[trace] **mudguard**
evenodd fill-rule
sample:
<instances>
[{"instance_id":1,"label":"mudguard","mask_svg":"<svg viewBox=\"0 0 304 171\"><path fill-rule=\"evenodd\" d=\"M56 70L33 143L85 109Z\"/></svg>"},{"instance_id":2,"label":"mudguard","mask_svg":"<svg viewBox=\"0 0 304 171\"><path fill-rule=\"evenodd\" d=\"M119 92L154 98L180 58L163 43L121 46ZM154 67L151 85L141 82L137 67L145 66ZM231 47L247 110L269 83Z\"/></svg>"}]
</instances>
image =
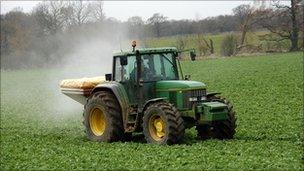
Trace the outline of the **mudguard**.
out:
<instances>
[{"instance_id":1,"label":"mudguard","mask_svg":"<svg viewBox=\"0 0 304 171\"><path fill-rule=\"evenodd\" d=\"M143 106L143 108L142 112L144 112L150 104L155 102L162 101L167 101L167 98L153 98L155 99L151 99L146 102Z\"/></svg>"},{"instance_id":2,"label":"mudguard","mask_svg":"<svg viewBox=\"0 0 304 171\"><path fill-rule=\"evenodd\" d=\"M115 96L120 105L122 113L123 120L124 126L126 122L126 116L128 116L129 102L129 100L126 92L124 88L120 83L116 82L107 82L105 83L101 83L96 86L91 92L91 94L92 94L98 91L108 91L112 92Z\"/></svg>"}]
</instances>

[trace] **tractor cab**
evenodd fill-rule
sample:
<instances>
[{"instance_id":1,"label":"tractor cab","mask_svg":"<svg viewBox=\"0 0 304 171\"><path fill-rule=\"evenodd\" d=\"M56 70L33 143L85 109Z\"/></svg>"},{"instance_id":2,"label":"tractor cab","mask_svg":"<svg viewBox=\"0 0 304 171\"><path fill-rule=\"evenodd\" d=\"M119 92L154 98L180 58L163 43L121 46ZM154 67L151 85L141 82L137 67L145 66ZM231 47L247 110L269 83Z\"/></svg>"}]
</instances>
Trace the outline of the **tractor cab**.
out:
<instances>
[{"instance_id":1,"label":"tractor cab","mask_svg":"<svg viewBox=\"0 0 304 171\"><path fill-rule=\"evenodd\" d=\"M131 52L122 52L114 54L113 69L113 74L111 80L118 82L123 85L128 95L130 103L138 108L142 109L147 101L152 100L156 98L169 98L166 100L173 100L176 104L178 101L172 97L168 96L168 94L164 96L164 92L175 91L173 92L196 89L201 89L201 93L204 91L205 85L202 83L194 81L184 80L182 74L178 57L179 52L176 48L172 47L166 47L164 48L151 48L141 49L135 50Z\"/></svg>"}]
</instances>

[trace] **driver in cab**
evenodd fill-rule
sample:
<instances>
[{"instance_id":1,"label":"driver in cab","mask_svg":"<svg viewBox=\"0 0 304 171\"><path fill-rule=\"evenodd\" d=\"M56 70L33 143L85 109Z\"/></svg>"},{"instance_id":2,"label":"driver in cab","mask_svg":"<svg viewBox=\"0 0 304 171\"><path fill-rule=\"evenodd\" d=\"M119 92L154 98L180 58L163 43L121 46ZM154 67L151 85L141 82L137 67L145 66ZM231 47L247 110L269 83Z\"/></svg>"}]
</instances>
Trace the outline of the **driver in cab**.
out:
<instances>
[{"instance_id":1,"label":"driver in cab","mask_svg":"<svg viewBox=\"0 0 304 171\"><path fill-rule=\"evenodd\" d=\"M144 81L150 81L152 80L153 74L152 69L149 68L149 65L146 65L144 61L144 60L141 59L141 79ZM136 64L133 70L130 74L131 79L135 81L136 81L137 75L137 67Z\"/></svg>"}]
</instances>

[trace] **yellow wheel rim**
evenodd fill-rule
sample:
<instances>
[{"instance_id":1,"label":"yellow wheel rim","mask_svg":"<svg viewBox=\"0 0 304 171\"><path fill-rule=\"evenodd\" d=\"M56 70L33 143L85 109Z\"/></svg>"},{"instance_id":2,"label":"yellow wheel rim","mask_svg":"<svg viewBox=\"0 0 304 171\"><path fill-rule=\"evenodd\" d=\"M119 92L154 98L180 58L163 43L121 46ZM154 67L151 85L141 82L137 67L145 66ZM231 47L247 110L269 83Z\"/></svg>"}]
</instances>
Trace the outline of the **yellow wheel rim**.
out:
<instances>
[{"instance_id":1,"label":"yellow wheel rim","mask_svg":"<svg viewBox=\"0 0 304 171\"><path fill-rule=\"evenodd\" d=\"M154 140L159 141L163 138L164 138L165 134L166 126L165 122L161 117L156 115L156 116L151 117L149 121L149 131L151 136Z\"/></svg>"},{"instance_id":2,"label":"yellow wheel rim","mask_svg":"<svg viewBox=\"0 0 304 171\"><path fill-rule=\"evenodd\" d=\"M106 126L106 121L105 116L102 110L98 108L95 108L91 111L90 116L90 120L89 118L90 126L90 127L92 131L96 136L100 136L104 133Z\"/></svg>"}]
</instances>

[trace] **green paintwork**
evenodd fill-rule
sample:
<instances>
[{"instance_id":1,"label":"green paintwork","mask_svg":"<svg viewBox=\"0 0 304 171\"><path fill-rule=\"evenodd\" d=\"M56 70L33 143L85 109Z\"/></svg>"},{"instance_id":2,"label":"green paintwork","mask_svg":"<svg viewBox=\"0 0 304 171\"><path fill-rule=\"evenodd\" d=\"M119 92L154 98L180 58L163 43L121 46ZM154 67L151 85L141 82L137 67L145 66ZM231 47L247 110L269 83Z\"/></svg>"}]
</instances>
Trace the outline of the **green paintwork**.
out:
<instances>
[{"instance_id":1,"label":"green paintwork","mask_svg":"<svg viewBox=\"0 0 304 171\"><path fill-rule=\"evenodd\" d=\"M183 100L184 98L182 92L178 91L174 92L171 92L176 94L176 107L181 110L183 110Z\"/></svg>"},{"instance_id":2,"label":"green paintwork","mask_svg":"<svg viewBox=\"0 0 304 171\"><path fill-rule=\"evenodd\" d=\"M202 112L201 119L200 117L200 122L208 122L218 120L223 120L227 119L228 115L228 109L226 104L219 102L204 102L206 103L201 103L203 104L199 107L198 108L201 108ZM201 109L197 109L199 110Z\"/></svg>"},{"instance_id":3,"label":"green paintwork","mask_svg":"<svg viewBox=\"0 0 304 171\"><path fill-rule=\"evenodd\" d=\"M200 123L204 123L212 121L220 120L224 120L227 119L228 115L228 112L227 105L223 103L219 102L206 102L198 104L194 107L195 108L189 110L181 111L182 115L182 116L187 117L195 118L196 113L200 114L200 117L198 121Z\"/></svg>"},{"instance_id":4,"label":"green paintwork","mask_svg":"<svg viewBox=\"0 0 304 171\"><path fill-rule=\"evenodd\" d=\"M204 83L195 81L181 80L168 80L166 81L158 81L156 84L156 90L157 92L166 91L181 91L192 90L205 88L207 86Z\"/></svg>"},{"instance_id":5,"label":"green paintwork","mask_svg":"<svg viewBox=\"0 0 304 171\"><path fill-rule=\"evenodd\" d=\"M166 97L169 101L171 103L175 105L179 110L183 111L185 110L189 110L188 108L184 108L184 99L183 92L184 92L192 90L203 89L207 86L203 83L195 81L181 80L168 80L166 81L159 81L157 82L155 87L156 91L156 97Z\"/></svg>"},{"instance_id":6,"label":"green paintwork","mask_svg":"<svg viewBox=\"0 0 304 171\"><path fill-rule=\"evenodd\" d=\"M181 112L181 113L183 117L188 117L195 118L195 109L191 109L189 110L189 109Z\"/></svg>"},{"instance_id":7,"label":"green paintwork","mask_svg":"<svg viewBox=\"0 0 304 171\"><path fill-rule=\"evenodd\" d=\"M182 111L185 110L189 110L188 108L184 108L183 99L184 99L182 91L157 91L156 93L156 97L160 98L164 98L168 99L168 101L172 104L174 104L177 109Z\"/></svg>"}]
</instances>

